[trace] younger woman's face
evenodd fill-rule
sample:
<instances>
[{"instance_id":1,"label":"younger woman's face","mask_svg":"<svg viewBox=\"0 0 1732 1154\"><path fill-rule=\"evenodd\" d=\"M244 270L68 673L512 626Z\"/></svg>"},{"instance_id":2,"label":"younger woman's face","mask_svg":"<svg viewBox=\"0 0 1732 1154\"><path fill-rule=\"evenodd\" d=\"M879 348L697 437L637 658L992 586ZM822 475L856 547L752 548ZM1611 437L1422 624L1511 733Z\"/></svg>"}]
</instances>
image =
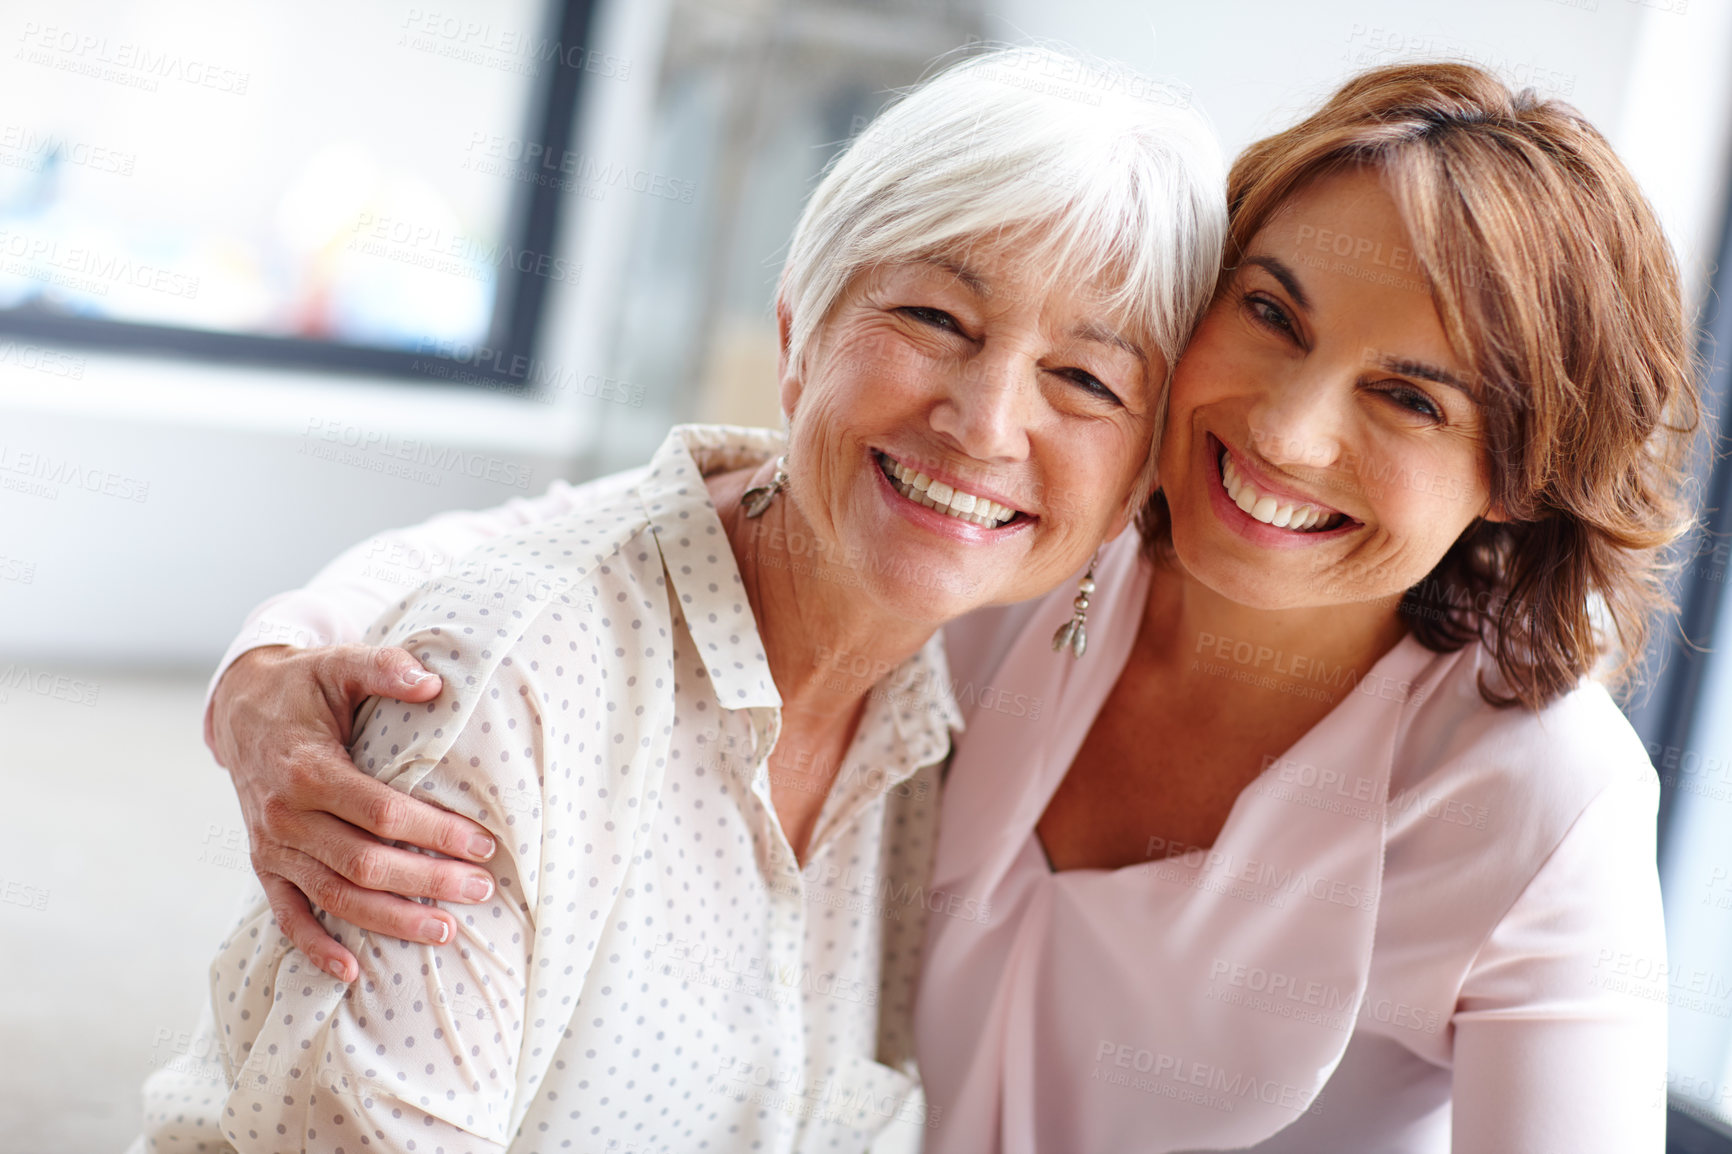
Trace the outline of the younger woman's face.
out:
<instances>
[{"instance_id":1,"label":"younger woman's face","mask_svg":"<svg viewBox=\"0 0 1732 1154\"><path fill-rule=\"evenodd\" d=\"M1373 170L1354 169L1315 180L1290 199L1255 236L1199 326L1175 371L1160 458L1160 483L1170 509L1175 554L1190 575L1237 603L1264 609L1315 607L1395 598L1425 577L1471 522L1489 512L1489 479L1474 378L1451 350L1397 209Z\"/></svg>"}]
</instances>

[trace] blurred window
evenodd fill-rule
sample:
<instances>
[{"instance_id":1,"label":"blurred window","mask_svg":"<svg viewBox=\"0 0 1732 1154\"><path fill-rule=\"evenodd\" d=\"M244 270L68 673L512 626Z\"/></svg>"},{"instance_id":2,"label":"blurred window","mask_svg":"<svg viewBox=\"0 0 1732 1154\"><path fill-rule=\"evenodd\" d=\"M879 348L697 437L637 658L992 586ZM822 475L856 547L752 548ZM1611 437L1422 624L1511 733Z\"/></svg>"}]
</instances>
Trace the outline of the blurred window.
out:
<instances>
[{"instance_id":1,"label":"blurred window","mask_svg":"<svg viewBox=\"0 0 1732 1154\"><path fill-rule=\"evenodd\" d=\"M443 0L436 6L306 0L292 5L246 0L222 4L56 0L12 21L13 47L0 79L0 245L0 330L101 347L276 364L291 362L410 374L419 354L474 346L528 353L548 283L577 274L549 252L560 199L560 173L537 159L565 156L580 81L609 64L582 44L592 0Z\"/></svg>"},{"instance_id":2,"label":"blurred window","mask_svg":"<svg viewBox=\"0 0 1732 1154\"><path fill-rule=\"evenodd\" d=\"M1604 957L1597 967L1607 982L1662 986L1669 1009L1668 1092L1672 1108L1670 1150L1732 1151L1732 836L1732 627L1732 614L1725 613L1725 591L1732 564L1732 440L1725 435L1731 366L1723 352L1732 345L1732 310L1724 306L1732 285L1732 228L1723 235L1721 259L1702 322L1701 357L1710 448L1698 463L1703 525L1681 546L1677 584L1680 617L1654 645L1652 689L1629 709L1661 781L1660 870L1667 931L1666 958Z\"/></svg>"}]
</instances>

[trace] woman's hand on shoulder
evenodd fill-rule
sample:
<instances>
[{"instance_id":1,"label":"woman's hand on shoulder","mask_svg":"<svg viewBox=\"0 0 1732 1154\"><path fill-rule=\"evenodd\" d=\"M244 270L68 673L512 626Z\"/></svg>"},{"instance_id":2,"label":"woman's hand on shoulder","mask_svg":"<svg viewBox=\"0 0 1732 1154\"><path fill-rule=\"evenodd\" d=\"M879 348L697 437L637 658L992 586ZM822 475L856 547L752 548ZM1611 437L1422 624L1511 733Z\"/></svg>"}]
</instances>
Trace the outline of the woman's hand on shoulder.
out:
<instances>
[{"instance_id":1,"label":"woman's hand on shoulder","mask_svg":"<svg viewBox=\"0 0 1732 1154\"><path fill-rule=\"evenodd\" d=\"M363 929L401 939L435 944L450 940L457 927L446 911L406 899L424 897L459 903L485 900L492 892L491 874L465 862L489 860L496 846L483 826L402 793L356 769L347 753L357 709L370 696L425 703L438 695L442 683L403 649L348 645L299 650L278 646L248 650L222 675L212 700L206 743L234 780L248 832L252 863L283 932L322 969L347 982L359 972L354 956L325 932L308 901ZM383 844L386 839L415 845L461 860L447 861Z\"/></svg>"}]
</instances>

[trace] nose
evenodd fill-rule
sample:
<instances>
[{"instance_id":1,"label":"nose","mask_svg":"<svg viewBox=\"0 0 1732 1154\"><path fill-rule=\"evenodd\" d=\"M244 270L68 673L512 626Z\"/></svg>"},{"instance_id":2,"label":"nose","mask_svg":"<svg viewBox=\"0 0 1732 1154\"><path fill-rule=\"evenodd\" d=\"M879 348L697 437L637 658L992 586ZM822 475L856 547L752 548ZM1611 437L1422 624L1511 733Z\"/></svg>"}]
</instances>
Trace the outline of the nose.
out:
<instances>
[{"instance_id":1,"label":"nose","mask_svg":"<svg viewBox=\"0 0 1732 1154\"><path fill-rule=\"evenodd\" d=\"M932 428L958 451L978 461L1023 461L1030 451L1029 433L1038 396L1037 366L1027 354L1008 347L989 346L961 363L947 377L929 417Z\"/></svg>"},{"instance_id":2,"label":"nose","mask_svg":"<svg viewBox=\"0 0 1732 1154\"><path fill-rule=\"evenodd\" d=\"M1334 466L1342 457L1342 393L1325 374L1311 373L1276 382L1258 397L1247 416L1251 447L1273 466L1319 469Z\"/></svg>"}]
</instances>

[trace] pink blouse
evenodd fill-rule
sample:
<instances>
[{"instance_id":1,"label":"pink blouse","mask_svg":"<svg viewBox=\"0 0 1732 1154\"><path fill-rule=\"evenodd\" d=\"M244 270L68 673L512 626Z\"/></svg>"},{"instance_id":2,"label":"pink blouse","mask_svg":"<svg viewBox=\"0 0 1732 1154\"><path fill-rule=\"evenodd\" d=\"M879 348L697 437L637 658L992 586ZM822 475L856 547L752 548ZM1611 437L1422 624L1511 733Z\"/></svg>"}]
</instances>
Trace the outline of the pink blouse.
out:
<instances>
[{"instance_id":1,"label":"pink blouse","mask_svg":"<svg viewBox=\"0 0 1732 1154\"><path fill-rule=\"evenodd\" d=\"M1441 656L1406 638L1355 684L1327 665L1218 637L1197 639L1197 670L1295 692L1341 694L1338 705L1239 796L1216 844L1127 869L1051 871L1033 831L1130 654L1149 581L1132 532L1104 553L1082 661L1050 651L1051 631L1067 617L1074 590L947 629L967 725L947 780L934 888L976 900L991 918L932 917L916 1016L918 1054L932 1114L929 1154L1172 1151L1248 1147L1263 1151L1662 1151L1664 1130L1666 967L1655 854L1656 776L1636 736L1602 686L1588 682L1539 713L1486 706L1476 679L1495 664L1479 645Z\"/></svg>"}]
</instances>

